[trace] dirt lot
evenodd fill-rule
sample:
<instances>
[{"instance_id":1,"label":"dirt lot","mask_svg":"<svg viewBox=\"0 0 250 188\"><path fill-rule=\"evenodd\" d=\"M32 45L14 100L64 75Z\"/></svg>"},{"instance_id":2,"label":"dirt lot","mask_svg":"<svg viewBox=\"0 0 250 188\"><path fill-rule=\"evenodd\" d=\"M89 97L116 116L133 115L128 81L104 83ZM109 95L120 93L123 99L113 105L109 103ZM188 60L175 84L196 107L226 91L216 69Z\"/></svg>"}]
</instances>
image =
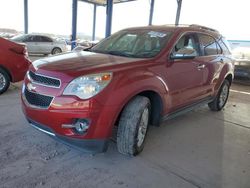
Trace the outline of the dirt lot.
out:
<instances>
[{"instance_id":1,"label":"dirt lot","mask_svg":"<svg viewBox=\"0 0 250 188\"><path fill-rule=\"evenodd\" d=\"M20 98L20 84L16 84L6 93L0 97L0 187L64 187L109 188L113 187L126 188L150 188L195 188L199 187L210 188L224 187L229 188L250 188L250 86L233 85L229 102L224 110L218 113L212 112L205 106L162 124L161 128L151 127L146 141L146 145L142 154L134 158L127 157L118 153L115 144L111 143L107 153L94 155L88 155L57 142L50 137L36 130L28 125L21 111Z\"/></svg>"}]
</instances>

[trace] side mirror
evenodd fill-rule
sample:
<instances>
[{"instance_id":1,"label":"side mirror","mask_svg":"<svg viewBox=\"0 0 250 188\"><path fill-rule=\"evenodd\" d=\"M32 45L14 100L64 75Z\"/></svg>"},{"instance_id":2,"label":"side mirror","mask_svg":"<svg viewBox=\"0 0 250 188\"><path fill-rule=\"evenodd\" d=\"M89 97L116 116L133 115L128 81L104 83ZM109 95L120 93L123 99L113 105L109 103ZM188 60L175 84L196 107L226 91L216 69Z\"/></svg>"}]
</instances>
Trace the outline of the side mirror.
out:
<instances>
[{"instance_id":1,"label":"side mirror","mask_svg":"<svg viewBox=\"0 0 250 188\"><path fill-rule=\"evenodd\" d=\"M195 49L185 47L180 49L176 52L171 54L170 58L173 59L192 59L196 57L197 55L197 53Z\"/></svg>"}]
</instances>

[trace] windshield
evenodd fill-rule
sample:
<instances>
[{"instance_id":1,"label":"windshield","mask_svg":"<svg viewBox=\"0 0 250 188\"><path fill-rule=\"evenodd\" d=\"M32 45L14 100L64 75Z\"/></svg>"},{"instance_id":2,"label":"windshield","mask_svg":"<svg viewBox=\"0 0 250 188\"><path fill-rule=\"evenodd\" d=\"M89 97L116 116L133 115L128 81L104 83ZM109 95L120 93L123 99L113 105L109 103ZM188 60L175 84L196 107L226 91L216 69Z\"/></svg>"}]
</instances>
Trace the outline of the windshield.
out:
<instances>
[{"instance_id":1,"label":"windshield","mask_svg":"<svg viewBox=\"0 0 250 188\"><path fill-rule=\"evenodd\" d=\"M104 53L108 54L128 57L143 58L150 58L156 56L166 45L166 44L170 37L171 33L166 31L143 30L132 31L130 30L124 30L126 31L121 31L102 41L92 48L90 51L100 53Z\"/></svg>"},{"instance_id":2,"label":"windshield","mask_svg":"<svg viewBox=\"0 0 250 188\"><path fill-rule=\"evenodd\" d=\"M19 42L21 42L28 36L26 35L17 35L19 36L12 37L11 40Z\"/></svg>"}]
</instances>

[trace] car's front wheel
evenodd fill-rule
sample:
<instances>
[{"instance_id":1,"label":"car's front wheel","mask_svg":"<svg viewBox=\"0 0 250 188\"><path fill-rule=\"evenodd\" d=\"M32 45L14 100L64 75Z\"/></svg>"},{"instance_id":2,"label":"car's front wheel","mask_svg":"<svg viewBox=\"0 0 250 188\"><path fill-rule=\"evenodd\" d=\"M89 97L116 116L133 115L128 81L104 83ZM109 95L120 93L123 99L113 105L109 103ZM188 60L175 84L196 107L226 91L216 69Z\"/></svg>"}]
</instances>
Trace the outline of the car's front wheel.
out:
<instances>
[{"instance_id":1,"label":"car's front wheel","mask_svg":"<svg viewBox=\"0 0 250 188\"><path fill-rule=\"evenodd\" d=\"M4 93L9 87L10 83L10 78L8 74L4 70L0 68L0 94Z\"/></svg>"},{"instance_id":2,"label":"car's front wheel","mask_svg":"<svg viewBox=\"0 0 250 188\"><path fill-rule=\"evenodd\" d=\"M144 144L145 139L148 128L149 123L150 111L151 106L150 101L147 97L141 96L137 96L126 105L121 115L118 128L117 137L117 147L119 152L127 155L134 156L138 154L143 150Z\"/></svg>"},{"instance_id":3,"label":"car's front wheel","mask_svg":"<svg viewBox=\"0 0 250 188\"><path fill-rule=\"evenodd\" d=\"M224 81L216 97L213 101L208 104L209 108L213 111L218 111L222 110L224 106L225 106L228 99L230 87L230 84L228 80L224 80Z\"/></svg>"}]
</instances>

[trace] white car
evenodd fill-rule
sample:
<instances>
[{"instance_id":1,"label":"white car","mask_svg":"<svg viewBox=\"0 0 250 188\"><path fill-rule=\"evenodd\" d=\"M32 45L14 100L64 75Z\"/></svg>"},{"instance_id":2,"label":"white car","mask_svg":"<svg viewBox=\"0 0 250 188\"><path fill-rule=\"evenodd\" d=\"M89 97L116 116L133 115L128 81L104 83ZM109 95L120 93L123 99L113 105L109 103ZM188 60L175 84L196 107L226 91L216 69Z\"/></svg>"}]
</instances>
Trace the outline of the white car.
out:
<instances>
[{"instance_id":1,"label":"white car","mask_svg":"<svg viewBox=\"0 0 250 188\"><path fill-rule=\"evenodd\" d=\"M26 35L21 35L11 38L12 41L20 43L25 43L27 46L28 52L31 54L46 54L44 55L51 54L56 54L64 52L68 51L67 50L67 46L65 40L55 39L48 36L43 35L31 34L24 34Z\"/></svg>"}]
</instances>

